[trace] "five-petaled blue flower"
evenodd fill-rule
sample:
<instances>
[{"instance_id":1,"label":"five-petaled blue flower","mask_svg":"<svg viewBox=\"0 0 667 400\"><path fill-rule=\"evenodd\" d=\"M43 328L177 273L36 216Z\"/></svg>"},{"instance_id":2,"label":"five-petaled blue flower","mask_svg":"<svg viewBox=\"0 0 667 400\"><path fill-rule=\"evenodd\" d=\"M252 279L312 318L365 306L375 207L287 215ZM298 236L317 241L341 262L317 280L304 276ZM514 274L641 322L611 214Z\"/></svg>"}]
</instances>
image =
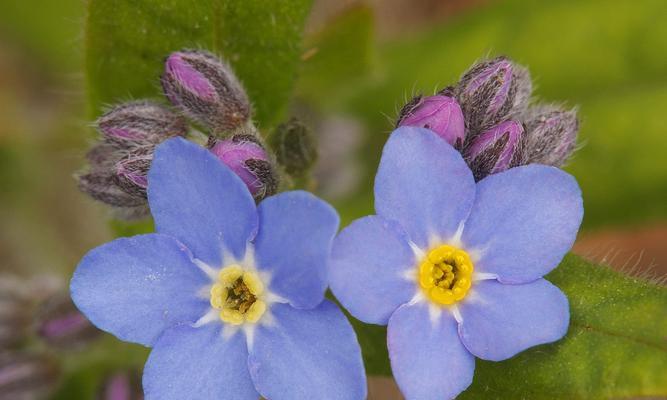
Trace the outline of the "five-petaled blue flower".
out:
<instances>
[{"instance_id":1,"label":"five-petaled blue flower","mask_svg":"<svg viewBox=\"0 0 667 400\"><path fill-rule=\"evenodd\" d=\"M331 244L339 223L335 210L323 201L305 192L288 192L268 198L257 207L244 182L205 149L177 137L158 147L149 174L148 198L158 233L119 239L92 250L80 263L71 282L71 294L78 307L94 324L124 340L153 347L144 370L143 384L146 398L162 400L258 399L260 395L270 399L363 399L366 394L365 378L359 346L351 326L337 306L325 299Z\"/></svg>"},{"instance_id":2,"label":"five-petaled blue flower","mask_svg":"<svg viewBox=\"0 0 667 400\"><path fill-rule=\"evenodd\" d=\"M521 166L490 176L476 183L470 170L458 152L428 129L402 127L393 133L385 146L375 182L375 207L377 215L361 218L342 231L334 241L331 268L331 288L338 299L354 316L367 323L388 324L387 340L392 369L397 383L408 400L452 399L469 386L473 377L476 357L495 361L507 359L529 347L558 340L566 333L569 322L568 301L562 292L542 277L556 266L573 244L583 215L581 194L575 179L557 168L539 165Z\"/></svg>"}]
</instances>

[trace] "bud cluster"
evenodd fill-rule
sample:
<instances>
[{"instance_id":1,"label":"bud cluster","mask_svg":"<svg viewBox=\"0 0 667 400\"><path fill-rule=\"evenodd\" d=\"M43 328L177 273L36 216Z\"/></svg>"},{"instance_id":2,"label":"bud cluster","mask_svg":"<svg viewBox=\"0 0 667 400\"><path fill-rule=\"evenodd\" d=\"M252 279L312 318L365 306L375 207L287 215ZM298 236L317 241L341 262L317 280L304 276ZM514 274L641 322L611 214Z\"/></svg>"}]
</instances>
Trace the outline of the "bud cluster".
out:
<instances>
[{"instance_id":1,"label":"bud cluster","mask_svg":"<svg viewBox=\"0 0 667 400\"><path fill-rule=\"evenodd\" d=\"M552 105L540 105L530 106L532 83L528 70L505 57L497 58L476 63L466 72L455 86L446 88L430 97L417 96L405 105L399 114L397 126L411 126L429 128L460 151L472 170L477 181L490 174L501 172L511 167L532 163L539 163L561 167L575 149L578 129L578 122L575 109L568 111Z\"/></svg>"},{"instance_id":2,"label":"bud cluster","mask_svg":"<svg viewBox=\"0 0 667 400\"><path fill-rule=\"evenodd\" d=\"M114 207L119 215L129 219L147 216L147 175L155 147L163 141L174 136L184 136L187 132L187 126L184 119L165 107L148 101L140 101L123 104L113 108L97 120L96 126L101 135L101 139L87 154L89 169L77 176L80 189L95 199Z\"/></svg>"},{"instance_id":3,"label":"bud cluster","mask_svg":"<svg viewBox=\"0 0 667 400\"><path fill-rule=\"evenodd\" d=\"M173 111L168 107L147 101L132 102L119 105L99 118L96 125L102 137L86 155L90 166L77 176L80 189L95 199L113 207L116 217L128 220L148 216L147 196L148 174L156 146L174 136L187 136L189 129L186 117L208 131L210 150L242 178L257 201L276 192L278 178L272 160L266 152L250 120L251 108L247 95L241 84L227 64L209 52L194 50L184 50L173 53L167 57L161 83L165 95L177 111Z\"/></svg>"}]
</instances>

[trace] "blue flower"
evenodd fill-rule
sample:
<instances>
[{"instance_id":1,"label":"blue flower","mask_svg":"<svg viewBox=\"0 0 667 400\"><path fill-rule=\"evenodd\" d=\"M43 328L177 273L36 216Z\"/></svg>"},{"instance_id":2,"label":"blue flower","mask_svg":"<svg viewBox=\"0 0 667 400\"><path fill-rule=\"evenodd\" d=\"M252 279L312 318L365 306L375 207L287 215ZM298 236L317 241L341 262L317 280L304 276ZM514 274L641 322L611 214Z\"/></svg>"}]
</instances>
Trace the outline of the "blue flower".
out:
<instances>
[{"instance_id":1,"label":"blue flower","mask_svg":"<svg viewBox=\"0 0 667 400\"><path fill-rule=\"evenodd\" d=\"M566 333L569 322L568 301L562 292L542 277L556 266L573 244L583 215L581 195L576 180L557 168L540 165L527 165L489 176L476 184L470 170L458 152L428 129L402 127L393 133L385 146L375 182L375 215L358 219L342 231L334 241L330 274L331 288L338 299L357 318L368 323L388 325L387 342L394 377L406 398L420 400L453 398L469 386L474 376L475 357L496 361L507 359L529 347L558 340Z\"/></svg>"},{"instance_id":2,"label":"blue flower","mask_svg":"<svg viewBox=\"0 0 667 400\"><path fill-rule=\"evenodd\" d=\"M77 306L96 326L126 341L142 344L153 348L144 370L143 384L146 398L163 400L206 399L258 399L259 395L272 399L363 399L367 392L359 345L351 326L337 306L324 298L331 244L339 223L335 210L323 201L305 192L288 192L268 198L257 207L243 181L205 149L178 137L158 146L149 174L148 199L158 233L114 240L89 252L80 263L71 281L71 294Z\"/></svg>"}]
</instances>

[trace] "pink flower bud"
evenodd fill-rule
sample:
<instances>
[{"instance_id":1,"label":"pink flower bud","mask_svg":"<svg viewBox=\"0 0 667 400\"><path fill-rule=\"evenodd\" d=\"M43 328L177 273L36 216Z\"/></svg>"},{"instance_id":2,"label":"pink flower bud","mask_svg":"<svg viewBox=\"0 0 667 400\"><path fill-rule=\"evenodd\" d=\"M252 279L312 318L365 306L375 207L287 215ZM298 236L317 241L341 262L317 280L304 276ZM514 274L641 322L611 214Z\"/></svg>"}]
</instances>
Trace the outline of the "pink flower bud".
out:
<instances>
[{"instance_id":1,"label":"pink flower bud","mask_svg":"<svg viewBox=\"0 0 667 400\"><path fill-rule=\"evenodd\" d=\"M277 189L277 177L266 151L255 137L251 135L235 135L231 139L221 140L214 140L209 144L210 150L215 155L236 174L241 178L248 188L255 199L258 201L275 193Z\"/></svg>"},{"instance_id":2,"label":"pink flower bud","mask_svg":"<svg viewBox=\"0 0 667 400\"><path fill-rule=\"evenodd\" d=\"M466 158L477 181L490 174L501 172L509 168L519 155L519 147L524 130L522 125L519 122L510 120L499 124L480 134L475 138L465 152Z\"/></svg>"},{"instance_id":3,"label":"pink flower bud","mask_svg":"<svg viewBox=\"0 0 667 400\"><path fill-rule=\"evenodd\" d=\"M427 128L433 131L450 144L458 148L462 147L465 137L464 117L461 108L456 100L452 97L441 95L434 95L436 96L424 97L420 96L416 97L404 107L400 114L397 126L409 126Z\"/></svg>"},{"instance_id":4,"label":"pink flower bud","mask_svg":"<svg viewBox=\"0 0 667 400\"><path fill-rule=\"evenodd\" d=\"M526 133L524 141L524 163L538 163L560 167L566 162L576 147L576 142L579 125L575 109L567 111L555 106L544 105L531 108L528 112L526 118Z\"/></svg>"},{"instance_id":5,"label":"pink flower bud","mask_svg":"<svg viewBox=\"0 0 667 400\"><path fill-rule=\"evenodd\" d=\"M455 91L465 116L467 134L473 136L491 127L524 110L531 94L532 85L529 73L526 69L514 63L505 57L498 57L491 60L487 60L473 65L463 76L456 87Z\"/></svg>"},{"instance_id":6,"label":"pink flower bud","mask_svg":"<svg viewBox=\"0 0 667 400\"><path fill-rule=\"evenodd\" d=\"M192 51L186 50L172 53L167 59L165 65L165 71L161 79L163 90L168 99L188 116L204 125L215 132L230 131L243 125L250 117L250 104L246 93L229 66L213 54L203 51Z\"/></svg>"},{"instance_id":7,"label":"pink flower bud","mask_svg":"<svg viewBox=\"0 0 667 400\"><path fill-rule=\"evenodd\" d=\"M121 104L115 107L98 119L96 124L98 129L104 138L123 147L136 146L156 145L169 138L177 135L184 136L187 132L187 127L184 119L165 107L148 101L138 101Z\"/></svg>"}]
</instances>

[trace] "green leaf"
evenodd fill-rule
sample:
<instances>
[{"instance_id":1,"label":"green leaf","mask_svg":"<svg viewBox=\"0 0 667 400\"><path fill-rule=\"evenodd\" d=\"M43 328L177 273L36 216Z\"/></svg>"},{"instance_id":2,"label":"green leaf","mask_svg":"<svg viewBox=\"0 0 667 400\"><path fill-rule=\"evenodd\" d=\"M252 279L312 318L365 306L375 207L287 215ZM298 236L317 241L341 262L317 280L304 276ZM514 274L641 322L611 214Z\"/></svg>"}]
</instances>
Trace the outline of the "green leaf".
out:
<instances>
[{"instance_id":1,"label":"green leaf","mask_svg":"<svg viewBox=\"0 0 667 400\"><path fill-rule=\"evenodd\" d=\"M239 77L244 84L255 107L257 120L264 125L270 125L276 122L278 117L282 115L289 97L291 88L295 80L301 54L301 37L306 18L309 12L312 0L273 0L269 2L262 0L240 0L230 1L218 0L220 23L215 25L215 47L232 63Z\"/></svg>"},{"instance_id":2,"label":"green leaf","mask_svg":"<svg viewBox=\"0 0 667 400\"><path fill-rule=\"evenodd\" d=\"M299 96L310 103L320 104L332 101L339 102L344 101L345 93L356 93L356 89L359 82L367 77L372 70L374 55L374 21L372 10L364 5L356 5L346 10L327 23L323 29L307 37L305 41L306 56L296 91Z\"/></svg>"},{"instance_id":3,"label":"green leaf","mask_svg":"<svg viewBox=\"0 0 667 400\"><path fill-rule=\"evenodd\" d=\"M642 396L667 396L667 288L639 278L625 276L606 267L592 264L574 255L568 255L557 269L546 277L565 292L570 301L571 321L567 336L559 342L532 348L506 361L500 362L477 361L473 385L459 397L463 399L495 398L512 399L603 399ZM368 374L386 374L389 369L385 351L376 347L385 345L380 341L374 342L380 334L377 326L356 326L362 345Z\"/></svg>"},{"instance_id":4,"label":"green leaf","mask_svg":"<svg viewBox=\"0 0 667 400\"><path fill-rule=\"evenodd\" d=\"M86 35L86 69L89 98L94 114L98 114L104 105L133 98L160 97L159 81L163 60L170 52L184 48L203 48L223 54L232 65L245 86L254 104L257 120L263 126L268 126L283 114L295 76L301 52L301 34L312 0L275 0L269 3L261 0L206 0L196 1L174 0L89 0Z\"/></svg>"}]
</instances>

